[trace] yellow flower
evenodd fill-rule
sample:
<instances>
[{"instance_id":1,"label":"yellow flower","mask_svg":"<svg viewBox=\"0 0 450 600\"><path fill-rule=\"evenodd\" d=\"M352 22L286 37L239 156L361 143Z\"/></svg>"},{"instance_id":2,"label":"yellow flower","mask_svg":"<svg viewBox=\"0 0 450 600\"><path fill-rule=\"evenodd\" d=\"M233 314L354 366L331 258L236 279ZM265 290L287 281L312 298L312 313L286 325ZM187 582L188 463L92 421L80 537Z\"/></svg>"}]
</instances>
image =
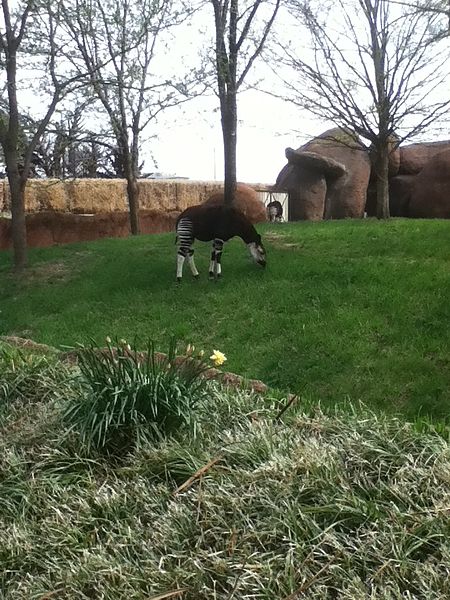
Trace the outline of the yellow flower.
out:
<instances>
[{"instance_id":1,"label":"yellow flower","mask_svg":"<svg viewBox=\"0 0 450 600\"><path fill-rule=\"evenodd\" d=\"M225 355L221 352L217 350L213 350L213 354L210 356L210 360L213 362L216 367L222 365L227 359Z\"/></svg>"},{"instance_id":2,"label":"yellow flower","mask_svg":"<svg viewBox=\"0 0 450 600\"><path fill-rule=\"evenodd\" d=\"M198 356L201 358L203 358L204 354L204 350L203 349L199 351Z\"/></svg>"},{"instance_id":3,"label":"yellow flower","mask_svg":"<svg viewBox=\"0 0 450 600\"><path fill-rule=\"evenodd\" d=\"M111 344L111 340L112 341L110 337L111 336L107 336L106 338L106 342L108 345Z\"/></svg>"}]
</instances>

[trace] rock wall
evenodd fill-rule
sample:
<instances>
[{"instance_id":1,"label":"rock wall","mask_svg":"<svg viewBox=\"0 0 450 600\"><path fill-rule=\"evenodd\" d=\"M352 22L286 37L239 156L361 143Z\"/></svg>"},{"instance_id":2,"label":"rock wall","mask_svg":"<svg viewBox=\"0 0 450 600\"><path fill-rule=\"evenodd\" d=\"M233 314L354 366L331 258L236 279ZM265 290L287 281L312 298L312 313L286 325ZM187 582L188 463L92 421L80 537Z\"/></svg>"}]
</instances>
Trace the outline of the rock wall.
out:
<instances>
[{"instance_id":1,"label":"rock wall","mask_svg":"<svg viewBox=\"0 0 450 600\"><path fill-rule=\"evenodd\" d=\"M35 213L30 213L26 215L27 237L29 247L42 247L82 241L90 241L107 237L125 237L129 235L129 217L127 212L99 213L88 215L44 211ZM172 231L179 211L162 212L149 210L140 212L141 233L145 234ZM0 218L0 249L4 250L9 248L11 244L11 218Z\"/></svg>"},{"instance_id":2,"label":"rock wall","mask_svg":"<svg viewBox=\"0 0 450 600\"><path fill-rule=\"evenodd\" d=\"M390 212L392 216L416 218L450 218L450 140L438 142L411 144L400 148L400 163L398 175L389 178ZM375 216L376 212L375 181L373 180L368 190L366 209L368 216Z\"/></svg>"},{"instance_id":3,"label":"rock wall","mask_svg":"<svg viewBox=\"0 0 450 600\"><path fill-rule=\"evenodd\" d=\"M25 195L27 234L28 246L41 247L80 241L88 241L108 237L124 237L129 235L129 220L126 191L126 184L125 180L85 179L64 181L36 179L28 182ZM202 203L222 189L224 185L220 182L210 182L167 180L140 180L140 225L142 234L169 232L173 231L176 220L181 211L190 206ZM265 207L257 198L255 189L262 190L267 187L263 184L255 184L251 186L243 186L250 193L252 204L252 217L257 205L259 220L265 220ZM11 245L11 219L7 217L0 217L0 249L8 249ZM4 180L0 185L0 213L8 213L10 209L10 200L8 184Z\"/></svg>"},{"instance_id":4,"label":"rock wall","mask_svg":"<svg viewBox=\"0 0 450 600\"><path fill-rule=\"evenodd\" d=\"M335 127L323 133L296 150L286 149L287 163L279 173L273 191L289 192L289 214L291 220L313 220L362 217L365 213L369 216L376 216L376 166L374 162L374 150L364 146L354 133ZM390 211L392 216L418 218L450 218L450 140L397 146L398 140L393 136L390 144L391 152L389 159L389 181ZM341 173L337 168L340 164Z\"/></svg>"},{"instance_id":5,"label":"rock wall","mask_svg":"<svg viewBox=\"0 0 450 600\"><path fill-rule=\"evenodd\" d=\"M47 211L80 214L91 214L121 212L127 212L128 208L126 189L126 181L122 179L80 179L68 180L44 179L30 179L25 190L25 205L27 213ZM174 180L138 180L141 210L156 210L160 211L183 210L189 206L201 203L214 192L218 190L224 185L220 182L209 182ZM9 187L7 181L3 180L0 186L0 212L8 212L10 208L10 200Z\"/></svg>"}]
</instances>

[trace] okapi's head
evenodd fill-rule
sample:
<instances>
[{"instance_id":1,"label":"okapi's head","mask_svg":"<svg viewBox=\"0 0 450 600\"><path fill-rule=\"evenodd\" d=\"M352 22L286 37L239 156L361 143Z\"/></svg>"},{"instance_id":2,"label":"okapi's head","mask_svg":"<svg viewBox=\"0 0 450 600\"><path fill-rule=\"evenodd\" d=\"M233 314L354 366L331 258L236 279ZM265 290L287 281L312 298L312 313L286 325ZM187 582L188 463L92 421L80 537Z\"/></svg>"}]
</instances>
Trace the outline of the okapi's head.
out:
<instances>
[{"instance_id":1,"label":"okapi's head","mask_svg":"<svg viewBox=\"0 0 450 600\"><path fill-rule=\"evenodd\" d=\"M262 242L260 234L256 234L255 240L247 244L247 246L252 257L257 263L263 267L267 266L266 265L266 252Z\"/></svg>"}]
</instances>

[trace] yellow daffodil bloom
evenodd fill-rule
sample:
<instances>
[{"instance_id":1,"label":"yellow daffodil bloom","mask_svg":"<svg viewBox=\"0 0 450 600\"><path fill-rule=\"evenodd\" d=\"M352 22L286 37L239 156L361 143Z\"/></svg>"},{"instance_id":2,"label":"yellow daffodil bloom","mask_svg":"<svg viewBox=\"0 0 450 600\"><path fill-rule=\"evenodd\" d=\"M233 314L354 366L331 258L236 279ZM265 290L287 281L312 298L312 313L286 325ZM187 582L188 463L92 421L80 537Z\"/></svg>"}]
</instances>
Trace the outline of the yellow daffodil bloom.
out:
<instances>
[{"instance_id":1,"label":"yellow daffodil bloom","mask_svg":"<svg viewBox=\"0 0 450 600\"><path fill-rule=\"evenodd\" d=\"M221 366L227 359L225 355L221 352L217 350L213 350L213 354L210 356L210 360L213 362L216 367Z\"/></svg>"}]
</instances>

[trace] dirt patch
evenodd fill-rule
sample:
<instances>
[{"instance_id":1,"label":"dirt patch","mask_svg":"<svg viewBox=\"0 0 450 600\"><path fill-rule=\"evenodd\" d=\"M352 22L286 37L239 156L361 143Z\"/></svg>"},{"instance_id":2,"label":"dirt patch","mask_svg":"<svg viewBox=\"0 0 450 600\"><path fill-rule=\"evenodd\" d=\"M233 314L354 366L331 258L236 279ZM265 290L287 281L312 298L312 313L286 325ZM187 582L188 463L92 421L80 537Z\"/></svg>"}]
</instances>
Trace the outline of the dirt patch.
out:
<instances>
[{"instance_id":1,"label":"dirt patch","mask_svg":"<svg viewBox=\"0 0 450 600\"><path fill-rule=\"evenodd\" d=\"M73 272L73 270L71 266L65 262L61 261L56 261L52 262L47 262L42 264L34 265L28 268L22 277L22 281L24 284L39 283L51 284L56 283L65 282L69 280Z\"/></svg>"},{"instance_id":2,"label":"dirt patch","mask_svg":"<svg viewBox=\"0 0 450 600\"><path fill-rule=\"evenodd\" d=\"M14 347L23 348L40 353L54 353L58 352L57 349L47 345L38 343L28 338L11 335L12 336L1 336L0 341ZM24 334L25 332L20 332ZM31 334L31 332L27 332Z\"/></svg>"},{"instance_id":3,"label":"dirt patch","mask_svg":"<svg viewBox=\"0 0 450 600\"><path fill-rule=\"evenodd\" d=\"M304 247L304 242L298 243L300 242L293 242L287 237L282 234L277 233L273 232L270 232L264 235L263 243L265 240L271 243L270 244L276 248L285 249L289 249L293 248L295 249Z\"/></svg>"}]
</instances>

